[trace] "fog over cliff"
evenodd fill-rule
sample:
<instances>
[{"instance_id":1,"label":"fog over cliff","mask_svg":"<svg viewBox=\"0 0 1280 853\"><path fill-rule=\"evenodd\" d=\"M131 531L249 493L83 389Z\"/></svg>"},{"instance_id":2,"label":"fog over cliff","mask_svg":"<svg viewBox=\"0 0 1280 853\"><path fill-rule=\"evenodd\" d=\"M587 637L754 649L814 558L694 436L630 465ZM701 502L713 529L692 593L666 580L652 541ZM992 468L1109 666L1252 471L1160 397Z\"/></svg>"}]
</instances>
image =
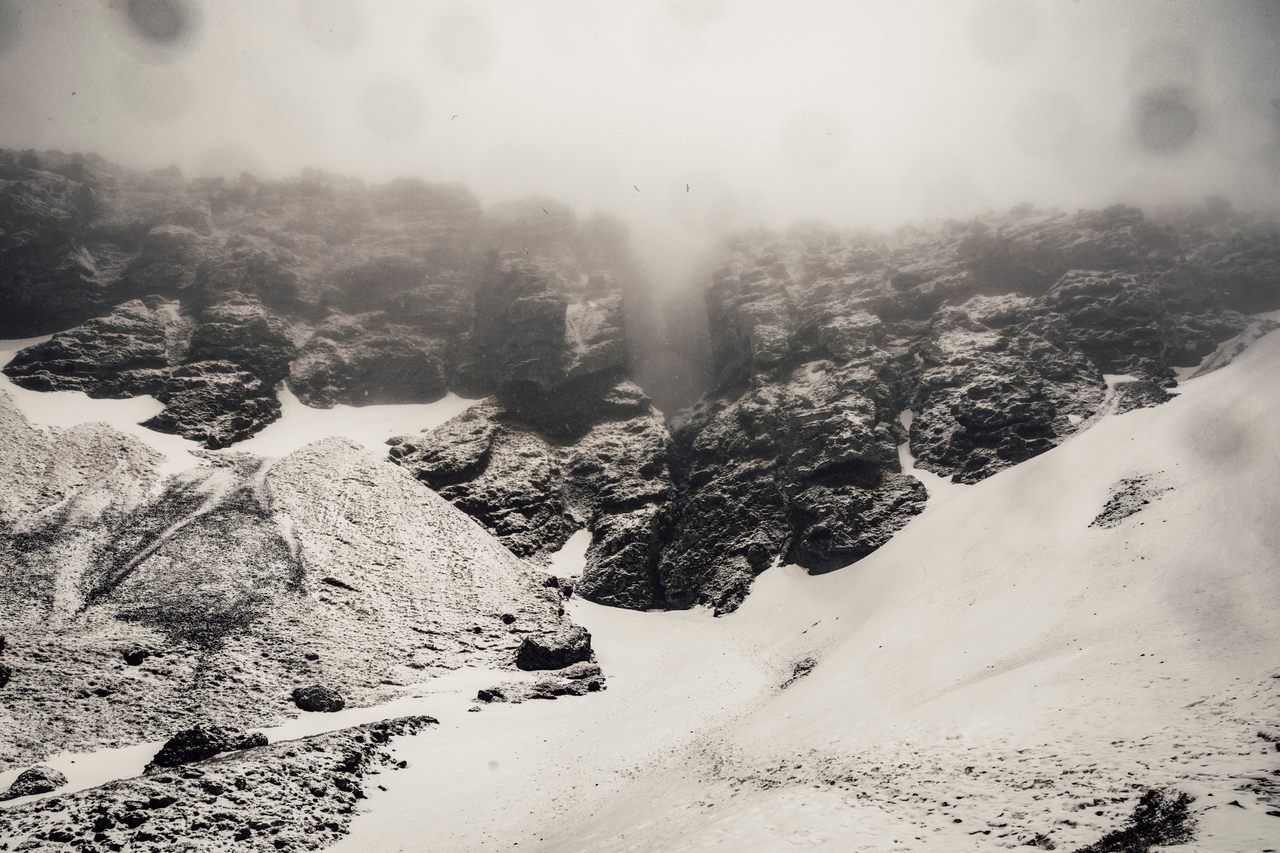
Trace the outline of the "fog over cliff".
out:
<instances>
[{"instance_id":1,"label":"fog over cliff","mask_svg":"<svg viewBox=\"0 0 1280 853\"><path fill-rule=\"evenodd\" d=\"M93 152L137 168L177 165L187 175L289 175L309 166L372 180L408 175L465 184L486 203L529 194L554 195L585 214L597 209L627 219L638 248L658 282L679 283L706 238L730 228L812 218L883 228L924 217L965 215L1027 201L1070 208L1122 201L1149 205L1223 194L1246 208L1268 204L1280 180L1280 4L1259 0L1228 2L1019 0L783 3L657 0L619 4L550 0L515 3L196 0L0 0L0 146Z\"/></svg>"}]
</instances>

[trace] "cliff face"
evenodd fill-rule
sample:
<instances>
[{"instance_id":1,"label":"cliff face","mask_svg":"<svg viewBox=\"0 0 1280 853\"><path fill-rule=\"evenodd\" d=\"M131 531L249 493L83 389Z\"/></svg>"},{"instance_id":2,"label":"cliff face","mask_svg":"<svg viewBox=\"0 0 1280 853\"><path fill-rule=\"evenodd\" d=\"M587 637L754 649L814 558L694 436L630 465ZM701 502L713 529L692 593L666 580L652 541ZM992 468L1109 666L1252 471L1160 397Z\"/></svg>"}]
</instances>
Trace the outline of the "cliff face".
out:
<instances>
[{"instance_id":1,"label":"cliff face","mask_svg":"<svg viewBox=\"0 0 1280 853\"><path fill-rule=\"evenodd\" d=\"M406 181L371 187L317 173L282 182L186 180L171 172L137 174L91 156L2 153L0 157L0 337L22 337L58 332L52 340L22 352L6 370L20 386L44 390L77 389L102 398L152 393L168 407L150 426L223 448L249 436L280 415L274 388L283 379L309 405L432 402L451 390L475 397L502 391L510 400L536 403L553 385L602 373L620 377L628 361L623 325L623 289L633 279L622 229L604 220L580 221L565 207L543 199L505 205L487 212L462 188Z\"/></svg>"},{"instance_id":2,"label":"cliff face","mask_svg":"<svg viewBox=\"0 0 1280 853\"><path fill-rule=\"evenodd\" d=\"M1102 410L1156 404L1174 394L1176 367L1192 365L1246 325L1246 314L1280 306L1280 227L1213 203L1156 219L1126 206L1064 214L1023 208L966 222L936 222L881 235L816 227L739 234L724 243L720 265L703 285L713 389L694 406L663 419L631 379L639 279L621 227L600 217L582 221L553 201L536 199L483 210L463 189L406 181L372 187L313 173L295 181L184 181L172 173L130 173L92 157L0 156L0 335L64 332L19 353L5 372L28 389L81 389L93 396L153 395L166 405L147 425L226 448L278 417L275 389L281 380L310 405L433 401L450 391L483 399L457 419L426 433L393 438L390 458L478 521L517 555L542 558L583 527L593 536L579 590L589 598L626 607L737 607L756 573L780 559L825 572L862 558L884 543L925 505L925 489L899 462L898 446L908 441L919 468L971 484L1054 446Z\"/></svg>"}]
</instances>

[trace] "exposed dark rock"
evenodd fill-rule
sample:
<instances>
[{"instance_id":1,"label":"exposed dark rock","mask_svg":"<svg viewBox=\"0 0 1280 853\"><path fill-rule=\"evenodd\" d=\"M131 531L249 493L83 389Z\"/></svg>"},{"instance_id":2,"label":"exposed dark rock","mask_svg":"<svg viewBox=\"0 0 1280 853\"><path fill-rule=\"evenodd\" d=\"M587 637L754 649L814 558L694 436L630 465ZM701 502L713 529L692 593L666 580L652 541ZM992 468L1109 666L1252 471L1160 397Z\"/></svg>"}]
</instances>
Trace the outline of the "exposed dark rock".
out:
<instances>
[{"instance_id":1,"label":"exposed dark rock","mask_svg":"<svg viewBox=\"0 0 1280 853\"><path fill-rule=\"evenodd\" d=\"M139 666L152 654L149 650L142 648L131 648L122 651L121 655L125 662L131 666Z\"/></svg>"},{"instance_id":2,"label":"exposed dark rock","mask_svg":"<svg viewBox=\"0 0 1280 853\"><path fill-rule=\"evenodd\" d=\"M1194 840L1198 819L1189 811L1194 798L1183 792L1153 788L1144 792L1127 822L1121 829L1111 832L1095 843L1078 849L1074 853L1147 853L1153 848L1184 844Z\"/></svg>"},{"instance_id":3,"label":"exposed dark rock","mask_svg":"<svg viewBox=\"0 0 1280 853\"><path fill-rule=\"evenodd\" d=\"M598 218L580 222L568 208L550 202L506 204L487 215L464 189L404 180L366 189L358 183L310 171L299 180L264 182L248 177L185 182L177 172L137 173L102 160L52 152L19 157L3 151L3 203L0 204L0 334L10 337L52 332L92 320L59 340L24 353L9 372L27 388L79 388L97 396L162 395L169 371L186 364L227 363L261 380L268 394L206 393L200 406L190 404L187 381L178 408L150 424L221 447L249 436L271 419L270 404L247 401L268 396L278 381L288 379L303 402L321 406L434 401L451 389L482 396L497 390L511 406L530 408L526 417L560 429L561 405L544 406L541 394L604 373L612 386L626 369L622 285L633 279L623 231ZM138 298L172 300L160 317L114 307ZM549 227L548 204L556 210L555 227ZM575 402L580 394L566 392L562 402ZM564 428L580 428L579 413Z\"/></svg>"},{"instance_id":4,"label":"exposed dark rock","mask_svg":"<svg viewBox=\"0 0 1280 853\"><path fill-rule=\"evenodd\" d=\"M590 634L583 627L574 625L561 630L556 633L525 637L517 651L516 664L521 670L547 670L562 669L573 664L590 660L592 654Z\"/></svg>"},{"instance_id":5,"label":"exposed dark rock","mask_svg":"<svg viewBox=\"0 0 1280 853\"><path fill-rule=\"evenodd\" d=\"M272 387L289 374L289 364L296 352L284 320L269 313L259 301L247 299L238 299L212 305L200 313L200 320L193 332L186 357L187 362L214 360L230 361L256 376L265 384Z\"/></svg>"},{"instance_id":6,"label":"exposed dark rock","mask_svg":"<svg viewBox=\"0 0 1280 853\"><path fill-rule=\"evenodd\" d=\"M1115 410L1118 415L1135 409L1155 406L1168 401L1175 396L1165 387L1152 380L1137 380L1117 383L1114 387L1115 399Z\"/></svg>"},{"instance_id":7,"label":"exposed dark rock","mask_svg":"<svg viewBox=\"0 0 1280 853\"><path fill-rule=\"evenodd\" d=\"M669 436L643 394L627 382L578 400L589 426L572 440L549 435L495 399L479 404L433 431L406 438L390 449L390 456L501 539L516 555L527 556L551 553L561 547L575 530L585 525L593 534L580 592L593 600L629 607L648 607L657 600L656 558L667 517L664 507L673 493L667 463Z\"/></svg>"},{"instance_id":8,"label":"exposed dark rock","mask_svg":"<svg viewBox=\"0 0 1280 853\"><path fill-rule=\"evenodd\" d=\"M1156 474L1139 475L1123 479L1113 485L1110 496L1099 515L1090 523L1090 527L1115 528L1125 519L1137 513L1173 489L1163 482L1163 471Z\"/></svg>"},{"instance_id":9,"label":"exposed dark rock","mask_svg":"<svg viewBox=\"0 0 1280 853\"><path fill-rule=\"evenodd\" d=\"M793 667L792 674L779 685L779 689L786 689L800 679L810 674L819 662L814 658L810 657L806 657L797 662Z\"/></svg>"},{"instance_id":10,"label":"exposed dark rock","mask_svg":"<svg viewBox=\"0 0 1280 853\"><path fill-rule=\"evenodd\" d=\"M149 764L147 772L153 772L158 768L170 768L211 758L222 753L259 747L267 744L267 737L259 732L250 733L215 725L198 725L177 733L165 743Z\"/></svg>"},{"instance_id":11,"label":"exposed dark rock","mask_svg":"<svg viewBox=\"0 0 1280 853\"><path fill-rule=\"evenodd\" d=\"M339 403L350 405L421 402L433 402L448 391L447 341L427 336L409 326L391 323L383 314L332 318L319 328L303 348L290 369L290 388L305 404L327 408Z\"/></svg>"},{"instance_id":12,"label":"exposed dark rock","mask_svg":"<svg viewBox=\"0 0 1280 853\"><path fill-rule=\"evenodd\" d=\"M177 333L180 322L170 304L132 300L116 307L108 314L56 335L48 341L23 349L3 369L20 386L36 390L80 390L93 397L124 397L158 393L163 389L170 360L170 342Z\"/></svg>"},{"instance_id":13,"label":"exposed dark rock","mask_svg":"<svg viewBox=\"0 0 1280 853\"><path fill-rule=\"evenodd\" d=\"M159 771L81 791L5 808L5 835L19 850L71 845L75 849L121 849L132 847L202 851L240 850L300 853L329 846L348 831L368 777L408 766L394 755L391 745L398 738L419 734L437 723L432 717L419 716L388 720L241 752L205 764L187 765L176 771Z\"/></svg>"},{"instance_id":14,"label":"exposed dark rock","mask_svg":"<svg viewBox=\"0 0 1280 853\"><path fill-rule=\"evenodd\" d=\"M342 710L345 706L345 700L335 689L321 685L313 685L294 689L291 696L293 702L301 710L311 712L336 712Z\"/></svg>"},{"instance_id":15,"label":"exposed dark rock","mask_svg":"<svg viewBox=\"0 0 1280 853\"><path fill-rule=\"evenodd\" d=\"M756 573L782 559L825 571L869 555L919 510L924 491L898 468L899 414L910 409L910 445L920 468L971 484L1051 448L1099 413L1157 404L1171 396L1176 367L1191 366L1237 332L1260 325L1240 314L1280 308L1280 224L1214 203L1153 218L1130 206L1065 214L1023 207L970 220L927 223L880 235L810 226L732 235L706 285L704 349L713 386L700 403L671 420L671 437L640 390L632 385L628 332L650 328L635 316L644 299L621 226L599 217L583 221L554 200L532 199L483 209L465 190L406 180L369 188L315 171L290 181L185 181L175 172L136 173L95 158L51 153L4 157L0 231L0 325L16 336L79 326L21 354L5 370L27 388L78 388L99 396L156 395L167 409L147 424L221 448L246 438L279 415L273 388L282 378L309 405L431 401L450 391L489 398L459 420L393 445L390 455L524 556L544 557L584 525L593 535L579 589L594 600L632 607L736 606ZM1108 399L1103 374L1131 374Z\"/></svg>"},{"instance_id":16,"label":"exposed dark rock","mask_svg":"<svg viewBox=\"0 0 1280 853\"><path fill-rule=\"evenodd\" d=\"M257 376L228 361L205 361L181 365L169 371L166 382L158 397L165 405L165 410L142 424L161 432L176 434L197 441L212 449L227 447L252 435L280 417L281 406L270 385Z\"/></svg>"},{"instance_id":17,"label":"exposed dark rock","mask_svg":"<svg viewBox=\"0 0 1280 853\"><path fill-rule=\"evenodd\" d=\"M44 766L36 766L23 771L14 781L6 791L0 794L0 800L8 800L20 797L46 793L53 791L67 783L67 777L57 770Z\"/></svg>"},{"instance_id":18,"label":"exposed dark rock","mask_svg":"<svg viewBox=\"0 0 1280 853\"><path fill-rule=\"evenodd\" d=\"M583 661L550 673L533 681L517 681L478 691L476 701L485 704L512 702L516 703L536 699L552 700L567 696L582 696L606 689L606 680L599 666L591 661Z\"/></svg>"}]
</instances>

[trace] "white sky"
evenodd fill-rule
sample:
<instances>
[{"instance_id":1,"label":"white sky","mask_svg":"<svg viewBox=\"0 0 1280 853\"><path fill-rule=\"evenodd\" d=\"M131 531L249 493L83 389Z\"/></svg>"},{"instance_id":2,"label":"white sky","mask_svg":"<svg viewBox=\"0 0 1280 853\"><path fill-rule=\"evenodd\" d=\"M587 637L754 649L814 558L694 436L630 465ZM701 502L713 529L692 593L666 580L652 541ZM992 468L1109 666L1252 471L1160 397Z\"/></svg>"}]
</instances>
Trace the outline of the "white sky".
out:
<instances>
[{"instance_id":1,"label":"white sky","mask_svg":"<svg viewBox=\"0 0 1280 853\"><path fill-rule=\"evenodd\" d=\"M90 151L139 168L177 164L188 175L252 172L283 177L309 165L373 180L408 174L465 183L487 203L535 192L626 217L650 249L678 248L724 226L812 218L883 227L914 218L970 213L1025 201L1071 207L1130 201L1195 200L1218 191L1249 207L1273 202L1280 180L1280 2L1147 0L792 0L788 2L519 0L500 3L362 0L0 0L0 145ZM1174 90L1181 113L1156 116L1156 133L1173 133L1177 150L1151 151L1134 124L1146 94ZM129 21L131 8L156 30L165 7L176 5L190 24L174 44L148 42Z\"/></svg>"}]
</instances>

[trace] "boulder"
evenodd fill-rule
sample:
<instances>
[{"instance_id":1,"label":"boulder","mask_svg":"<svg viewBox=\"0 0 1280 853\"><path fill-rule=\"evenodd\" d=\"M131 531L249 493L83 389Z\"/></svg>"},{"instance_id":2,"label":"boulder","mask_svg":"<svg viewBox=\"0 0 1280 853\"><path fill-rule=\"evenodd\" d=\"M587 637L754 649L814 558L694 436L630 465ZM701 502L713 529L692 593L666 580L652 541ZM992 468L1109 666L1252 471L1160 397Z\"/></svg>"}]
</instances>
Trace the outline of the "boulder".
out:
<instances>
[{"instance_id":1,"label":"boulder","mask_svg":"<svg viewBox=\"0 0 1280 853\"><path fill-rule=\"evenodd\" d=\"M51 792L67 784L67 777L60 772L46 766L36 766L23 771L15 780L6 791L0 794L0 800L8 800L26 796Z\"/></svg>"},{"instance_id":2,"label":"boulder","mask_svg":"<svg viewBox=\"0 0 1280 853\"><path fill-rule=\"evenodd\" d=\"M159 768L168 768L208 759L222 753L267 745L267 737L259 732L247 733L240 730L214 725L197 725L192 728L180 731L170 738L155 755L147 768L147 773Z\"/></svg>"},{"instance_id":3,"label":"boulder","mask_svg":"<svg viewBox=\"0 0 1280 853\"><path fill-rule=\"evenodd\" d=\"M345 700L336 690L322 685L313 685L294 689L291 695L292 701L301 710L309 712L334 712L341 711L345 706Z\"/></svg>"},{"instance_id":4,"label":"boulder","mask_svg":"<svg viewBox=\"0 0 1280 853\"><path fill-rule=\"evenodd\" d=\"M580 662L590 661L592 654L590 633L580 626L574 625L552 634L525 637L521 643L516 656L516 666L523 670L558 670Z\"/></svg>"}]
</instances>

